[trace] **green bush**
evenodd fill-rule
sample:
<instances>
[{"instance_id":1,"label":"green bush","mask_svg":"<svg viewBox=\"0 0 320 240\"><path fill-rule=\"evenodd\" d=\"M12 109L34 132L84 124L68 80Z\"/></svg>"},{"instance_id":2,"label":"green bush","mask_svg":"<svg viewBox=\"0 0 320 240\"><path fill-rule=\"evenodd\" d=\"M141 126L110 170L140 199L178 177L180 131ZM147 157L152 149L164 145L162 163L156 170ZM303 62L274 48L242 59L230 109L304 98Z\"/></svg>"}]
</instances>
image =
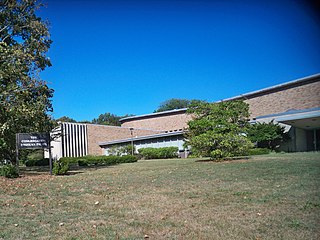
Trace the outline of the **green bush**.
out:
<instances>
[{"instance_id":1,"label":"green bush","mask_svg":"<svg viewBox=\"0 0 320 240\"><path fill-rule=\"evenodd\" d=\"M9 178L15 178L19 177L18 171L17 167L11 164L8 164L0 166L0 176L3 176Z\"/></svg>"},{"instance_id":2,"label":"green bush","mask_svg":"<svg viewBox=\"0 0 320 240\"><path fill-rule=\"evenodd\" d=\"M124 156L87 156L71 158L72 157L66 157L62 158L59 160L61 163L65 163L71 165L75 164L79 166L95 166L100 165L107 166L119 164L124 163L130 163L137 162L137 156L126 155Z\"/></svg>"},{"instance_id":3,"label":"green bush","mask_svg":"<svg viewBox=\"0 0 320 240\"><path fill-rule=\"evenodd\" d=\"M57 162L54 162L52 171L54 175L63 175L67 174L67 173L69 169L69 163L60 161L55 161Z\"/></svg>"},{"instance_id":4,"label":"green bush","mask_svg":"<svg viewBox=\"0 0 320 240\"><path fill-rule=\"evenodd\" d=\"M240 156L244 156L248 155L248 152L253 146L249 139L241 135L235 135L228 133L224 134L220 134L216 135L217 139L219 142L219 146L215 149L211 151L210 155L211 159L218 161L222 161L227 158L230 158Z\"/></svg>"},{"instance_id":5,"label":"green bush","mask_svg":"<svg viewBox=\"0 0 320 240\"><path fill-rule=\"evenodd\" d=\"M139 154L145 159L160 159L175 158L179 155L177 153L178 151L178 147L164 147L162 148L142 148L138 150Z\"/></svg>"},{"instance_id":6,"label":"green bush","mask_svg":"<svg viewBox=\"0 0 320 240\"><path fill-rule=\"evenodd\" d=\"M40 160L44 158L44 150L40 149L42 150L29 150L29 152L27 152L27 160ZM26 149L25 151L27 151Z\"/></svg>"},{"instance_id":7,"label":"green bush","mask_svg":"<svg viewBox=\"0 0 320 240\"><path fill-rule=\"evenodd\" d=\"M134 146L130 145L125 145L123 146L114 146L110 148L109 147L108 153L109 151L109 155L114 156L118 156L131 155L133 151L135 154L136 150ZM131 148L133 147L133 149Z\"/></svg>"},{"instance_id":8,"label":"green bush","mask_svg":"<svg viewBox=\"0 0 320 240\"><path fill-rule=\"evenodd\" d=\"M289 133L285 132L285 127L278 124L279 123L274 123L274 119L270 122L266 123L267 122L259 123L259 122L250 126L248 129L248 138L253 142L257 144L257 147L262 148L267 148L272 150L276 150L282 142L284 142L290 139Z\"/></svg>"},{"instance_id":9,"label":"green bush","mask_svg":"<svg viewBox=\"0 0 320 240\"><path fill-rule=\"evenodd\" d=\"M25 162L25 164L27 167L38 166L49 166L49 159L47 158L43 158L45 159L38 160L30 159Z\"/></svg>"},{"instance_id":10,"label":"green bush","mask_svg":"<svg viewBox=\"0 0 320 240\"><path fill-rule=\"evenodd\" d=\"M253 148L249 150L248 155L259 155L268 154L272 151L270 149L266 148Z\"/></svg>"},{"instance_id":11,"label":"green bush","mask_svg":"<svg viewBox=\"0 0 320 240\"><path fill-rule=\"evenodd\" d=\"M79 166L88 166L88 161L85 159L79 159L77 162Z\"/></svg>"}]
</instances>

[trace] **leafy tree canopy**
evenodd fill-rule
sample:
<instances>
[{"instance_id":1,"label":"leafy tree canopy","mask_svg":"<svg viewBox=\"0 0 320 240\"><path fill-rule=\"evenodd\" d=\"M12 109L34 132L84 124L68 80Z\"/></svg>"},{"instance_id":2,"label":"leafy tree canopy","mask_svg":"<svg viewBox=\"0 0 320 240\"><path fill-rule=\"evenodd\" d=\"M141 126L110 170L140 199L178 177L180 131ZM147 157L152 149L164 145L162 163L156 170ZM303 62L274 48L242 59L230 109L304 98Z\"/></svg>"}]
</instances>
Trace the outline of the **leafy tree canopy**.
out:
<instances>
[{"instance_id":1,"label":"leafy tree canopy","mask_svg":"<svg viewBox=\"0 0 320 240\"><path fill-rule=\"evenodd\" d=\"M100 114L98 118L92 120L92 123L97 124L109 125L116 126L120 126L121 124L119 120L126 117L132 116L134 115L130 115L118 116L114 114L108 113L104 113L106 114Z\"/></svg>"},{"instance_id":2,"label":"leafy tree canopy","mask_svg":"<svg viewBox=\"0 0 320 240\"><path fill-rule=\"evenodd\" d=\"M257 147L268 148L274 150L280 145L280 143L289 139L289 135L285 132L285 127L281 126L277 123L274 123L274 121L270 121L272 122L264 123L259 123L254 124L249 128L248 135L249 139L253 142L257 143Z\"/></svg>"},{"instance_id":3,"label":"leafy tree canopy","mask_svg":"<svg viewBox=\"0 0 320 240\"><path fill-rule=\"evenodd\" d=\"M24 132L45 132L51 130L53 126L53 122L47 113L52 111L51 99L53 95L53 90L48 87L46 83L40 79L39 73L47 67L51 65L50 60L46 54L51 44L50 35L48 29L48 24L36 15L36 10L42 6L35 0L0 0L0 159L8 159L13 160L15 155L15 133Z\"/></svg>"},{"instance_id":4,"label":"leafy tree canopy","mask_svg":"<svg viewBox=\"0 0 320 240\"><path fill-rule=\"evenodd\" d=\"M58 122L63 122L80 123L89 123L107 125L116 126L120 126L121 124L119 120L126 117L132 116L134 115L125 114L127 115L122 116L118 116L114 114L110 113L103 113L105 114L100 114L98 118L95 118L91 121L86 120L80 121L78 121L74 119L67 116L65 116L61 117L55 120Z\"/></svg>"},{"instance_id":5,"label":"leafy tree canopy","mask_svg":"<svg viewBox=\"0 0 320 240\"><path fill-rule=\"evenodd\" d=\"M190 105L191 101L186 99L181 99L174 98L167 100L161 103L157 110L153 111L156 112L161 112L171 110L177 109L186 108Z\"/></svg>"},{"instance_id":6,"label":"leafy tree canopy","mask_svg":"<svg viewBox=\"0 0 320 240\"><path fill-rule=\"evenodd\" d=\"M74 119L67 116L62 116L64 117L61 117L55 120L58 122L69 122L74 123L78 122Z\"/></svg>"},{"instance_id":7,"label":"leafy tree canopy","mask_svg":"<svg viewBox=\"0 0 320 240\"><path fill-rule=\"evenodd\" d=\"M186 144L192 147L191 148L194 155L209 157L216 159L222 159L226 157L230 157L243 155L247 153L248 149L252 147L252 143L247 138L245 134L249 125L248 121L249 115L249 108L248 104L242 101L231 101L216 103L210 103L203 101L192 101L191 105L189 106L188 113L193 115L193 120L188 122L188 131L186 135Z\"/></svg>"}]
</instances>

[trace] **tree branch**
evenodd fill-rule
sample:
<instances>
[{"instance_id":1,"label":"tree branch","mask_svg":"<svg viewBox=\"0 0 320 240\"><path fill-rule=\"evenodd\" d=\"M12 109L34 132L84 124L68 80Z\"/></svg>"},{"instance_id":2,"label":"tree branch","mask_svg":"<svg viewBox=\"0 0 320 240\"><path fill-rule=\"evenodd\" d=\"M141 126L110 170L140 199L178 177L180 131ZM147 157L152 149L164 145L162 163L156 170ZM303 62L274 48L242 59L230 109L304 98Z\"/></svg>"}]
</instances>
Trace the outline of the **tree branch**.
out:
<instances>
[{"instance_id":1,"label":"tree branch","mask_svg":"<svg viewBox=\"0 0 320 240\"><path fill-rule=\"evenodd\" d=\"M6 27L3 27L0 31L1 32L8 28L8 26L4 26Z\"/></svg>"}]
</instances>

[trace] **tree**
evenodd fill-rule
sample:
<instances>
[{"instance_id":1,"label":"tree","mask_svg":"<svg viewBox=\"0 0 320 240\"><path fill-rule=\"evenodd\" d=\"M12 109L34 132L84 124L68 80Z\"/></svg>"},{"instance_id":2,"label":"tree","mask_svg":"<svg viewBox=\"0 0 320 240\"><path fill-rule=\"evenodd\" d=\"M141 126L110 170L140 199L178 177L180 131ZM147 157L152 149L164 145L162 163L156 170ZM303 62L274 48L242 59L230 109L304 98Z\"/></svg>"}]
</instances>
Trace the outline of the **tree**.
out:
<instances>
[{"instance_id":1,"label":"tree","mask_svg":"<svg viewBox=\"0 0 320 240\"><path fill-rule=\"evenodd\" d=\"M285 132L285 127L281 126L277 123L276 122L275 124L273 120L272 121L267 123L263 122L264 123L258 123L251 125L251 126L248 131L248 138L253 142L257 143L257 147L268 148L274 151L280 144L280 143L289 139L289 135Z\"/></svg>"},{"instance_id":2,"label":"tree","mask_svg":"<svg viewBox=\"0 0 320 240\"><path fill-rule=\"evenodd\" d=\"M161 103L157 110L153 111L156 112L161 112L171 110L177 109L186 108L190 105L191 101L186 99L181 99L174 98L167 100Z\"/></svg>"},{"instance_id":3,"label":"tree","mask_svg":"<svg viewBox=\"0 0 320 240\"><path fill-rule=\"evenodd\" d=\"M202 101L193 101L189 107L187 112L193 116L192 120L188 122L188 131L186 135L186 144L191 147L192 153L199 156L208 157L219 160L228 157L245 155L252 146L252 143L247 138L245 134L249 125L248 121L249 113L249 108L248 104L242 101L230 101L215 103L210 103Z\"/></svg>"},{"instance_id":4,"label":"tree","mask_svg":"<svg viewBox=\"0 0 320 240\"><path fill-rule=\"evenodd\" d=\"M121 126L121 124L119 120L126 117L133 116L133 115L118 116L114 114L108 113L103 113L105 114L100 114L98 118L92 120L92 123L97 124L109 125L116 126Z\"/></svg>"},{"instance_id":5,"label":"tree","mask_svg":"<svg viewBox=\"0 0 320 240\"><path fill-rule=\"evenodd\" d=\"M62 116L64 117L61 117L55 121L59 122L67 122L76 123L78 122L74 119L67 116Z\"/></svg>"},{"instance_id":6,"label":"tree","mask_svg":"<svg viewBox=\"0 0 320 240\"><path fill-rule=\"evenodd\" d=\"M15 133L24 132L46 132L51 130L54 124L48 113L52 111L51 99L53 95L53 90L48 87L46 83L40 79L39 73L47 67L51 66L50 60L46 55L51 43L50 36L47 23L36 15L36 10L42 6L34 0L0 0L0 101L0 160L3 159L13 160L15 155Z\"/></svg>"}]
</instances>

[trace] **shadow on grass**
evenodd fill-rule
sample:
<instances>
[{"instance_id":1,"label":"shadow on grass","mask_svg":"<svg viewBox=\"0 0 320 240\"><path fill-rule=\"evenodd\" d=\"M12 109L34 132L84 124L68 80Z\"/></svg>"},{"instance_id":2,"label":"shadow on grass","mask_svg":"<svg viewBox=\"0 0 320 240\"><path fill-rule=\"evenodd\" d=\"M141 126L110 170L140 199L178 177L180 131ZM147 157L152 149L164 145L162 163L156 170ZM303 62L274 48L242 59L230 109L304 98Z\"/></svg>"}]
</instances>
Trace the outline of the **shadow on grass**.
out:
<instances>
[{"instance_id":1,"label":"shadow on grass","mask_svg":"<svg viewBox=\"0 0 320 240\"><path fill-rule=\"evenodd\" d=\"M201 159L194 161L197 162L208 162L219 163L223 162L240 161L245 161L251 158L252 157L245 156L242 156L238 157L233 157L222 159L216 160L218 159Z\"/></svg>"},{"instance_id":2,"label":"shadow on grass","mask_svg":"<svg viewBox=\"0 0 320 240\"><path fill-rule=\"evenodd\" d=\"M49 175L50 173L50 171L49 166L38 166L28 167L22 166L24 167L20 167L20 175L23 176L30 176ZM85 172L86 171L94 171L100 169L108 168L112 168L116 165L110 166L99 165L97 166L71 166L71 167L67 174L63 175L66 176L70 176L80 174Z\"/></svg>"}]
</instances>

